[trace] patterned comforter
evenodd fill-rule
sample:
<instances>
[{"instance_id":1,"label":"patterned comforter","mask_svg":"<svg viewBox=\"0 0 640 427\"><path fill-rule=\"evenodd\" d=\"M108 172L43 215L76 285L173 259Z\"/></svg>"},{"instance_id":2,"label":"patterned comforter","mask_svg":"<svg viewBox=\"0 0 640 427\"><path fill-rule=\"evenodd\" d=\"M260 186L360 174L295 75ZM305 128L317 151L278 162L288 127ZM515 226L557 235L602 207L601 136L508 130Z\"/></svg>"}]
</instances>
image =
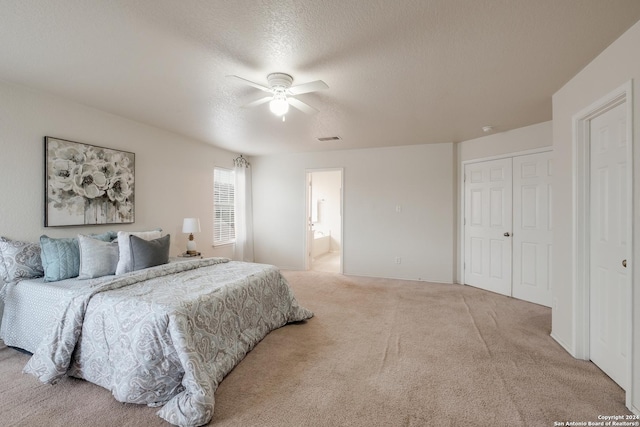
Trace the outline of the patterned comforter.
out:
<instances>
[{"instance_id":1,"label":"patterned comforter","mask_svg":"<svg viewBox=\"0 0 640 427\"><path fill-rule=\"evenodd\" d=\"M211 419L214 408L214 393L223 377L232 370L255 345L271 331L288 323L311 318L313 313L299 306L288 284L277 268L268 265L234 262L217 258L168 264L115 277L109 281L87 281L87 286L71 293L57 308L55 321L24 370L46 383L53 383L66 374L86 379L110 390L118 401L163 406L157 414L172 424L184 426L204 425Z\"/></svg>"}]
</instances>

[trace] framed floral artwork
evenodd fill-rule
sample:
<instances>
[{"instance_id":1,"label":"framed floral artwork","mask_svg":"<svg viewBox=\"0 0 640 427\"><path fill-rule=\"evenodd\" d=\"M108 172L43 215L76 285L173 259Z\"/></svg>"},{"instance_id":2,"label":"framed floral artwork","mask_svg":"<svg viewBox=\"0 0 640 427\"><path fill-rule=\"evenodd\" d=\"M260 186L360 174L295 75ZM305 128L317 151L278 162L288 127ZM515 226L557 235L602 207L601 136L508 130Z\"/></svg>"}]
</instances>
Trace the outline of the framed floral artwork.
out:
<instances>
[{"instance_id":1,"label":"framed floral artwork","mask_svg":"<svg viewBox=\"0 0 640 427\"><path fill-rule=\"evenodd\" d=\"M131 153L47 136L45 142L45 227L83 225L114 224L134 223L135 215L134 203L135 165L135 154Z\"/></svg>"}]
</instances>

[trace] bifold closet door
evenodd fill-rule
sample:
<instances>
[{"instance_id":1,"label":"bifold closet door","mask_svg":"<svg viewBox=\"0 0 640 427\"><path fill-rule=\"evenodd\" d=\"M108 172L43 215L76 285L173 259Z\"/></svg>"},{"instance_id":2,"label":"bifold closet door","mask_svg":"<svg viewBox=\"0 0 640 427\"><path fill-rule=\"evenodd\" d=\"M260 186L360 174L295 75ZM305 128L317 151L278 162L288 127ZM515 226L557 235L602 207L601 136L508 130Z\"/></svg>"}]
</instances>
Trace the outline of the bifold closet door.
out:
<instances>
[{"instance_id":1,"label":"bifold closet door","mask_svg":"<svg viewBox=\"0 0 640 427\"><path fill-rule=\"evenodd\" d=\"M465 240L464 244L465 252L465 283L477 287L505 295L511 295L512 251L511 245L512 211L512 159L508 158L465 165L465 213L464 220Z\"/></svg>"},{"instance_id":2,"label":"bifold closet door","mask_svg":"<svg viewBox=\"0 0 640 427\"><path fill-rule=\"evenodd\" d=\"M550 152L544 152L535 154L513 157L513 280L512 297L551 307L552 299L550 276L552 255L552 230L551 207L552 183L552 161Z\"/></svg>"},{"instance_id":3,"label":"bifold closet door","mask_svg":"<svg viewBox=\"0 0 640 427\"><path fill-rule=\"evenodd\" d=\"M552 165L550 152L538 153L465 165L464 270L465 284L551 307L550 264L552 255L551 182Z\"/></svg>"}]
</instances>

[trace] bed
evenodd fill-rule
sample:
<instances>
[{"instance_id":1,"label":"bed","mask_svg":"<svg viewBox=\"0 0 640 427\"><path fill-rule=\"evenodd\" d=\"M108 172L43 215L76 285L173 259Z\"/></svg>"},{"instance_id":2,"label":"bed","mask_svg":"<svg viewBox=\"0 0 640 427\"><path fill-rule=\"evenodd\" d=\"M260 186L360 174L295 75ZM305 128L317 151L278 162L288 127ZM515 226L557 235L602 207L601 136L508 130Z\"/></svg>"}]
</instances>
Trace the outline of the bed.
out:
<instances>
[{"instance_id":1,"label":"bed","mask_svg":"<svg viewBox=\"0 0 640 427\"><path fill-rule=\"evenodd\" d=\"M65 375L81 378L110 390L118 401L159 406L158 416L175 425L196 426L210 422L214 408L214 393L223 377L232 370L255 345L271 331L288 323L308 319L314 314L299 306L288 284L277 268L269 265L229 261L223 257L170 263L118 275L105 276L88 280L69 279L45 283L42 278L6 283L0 292L5 304L0 334L6 344L34 353L23 370L45 383L54 383Z\"/></svg>"}]
</instances>

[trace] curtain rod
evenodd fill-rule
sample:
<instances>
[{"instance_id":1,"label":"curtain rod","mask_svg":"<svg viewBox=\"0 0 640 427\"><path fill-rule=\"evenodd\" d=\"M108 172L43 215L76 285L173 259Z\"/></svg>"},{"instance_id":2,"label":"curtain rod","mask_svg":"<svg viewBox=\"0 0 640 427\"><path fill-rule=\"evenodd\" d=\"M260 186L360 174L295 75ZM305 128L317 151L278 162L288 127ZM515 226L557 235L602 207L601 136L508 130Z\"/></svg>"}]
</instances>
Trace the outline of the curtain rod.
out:
<instances>
[{"instance_id":1,"label":"curtain rod","mask_svg":"<svg viewBox=\"0 0 640 427\"><path fill-rule=\"evenodd\" d=\"M250 167L250 163L248 162L246 158L244 158L242 154L241 155L233 160L234 166L237 167L244 167L248 168Z\"/></svg>"}]
</instances>

